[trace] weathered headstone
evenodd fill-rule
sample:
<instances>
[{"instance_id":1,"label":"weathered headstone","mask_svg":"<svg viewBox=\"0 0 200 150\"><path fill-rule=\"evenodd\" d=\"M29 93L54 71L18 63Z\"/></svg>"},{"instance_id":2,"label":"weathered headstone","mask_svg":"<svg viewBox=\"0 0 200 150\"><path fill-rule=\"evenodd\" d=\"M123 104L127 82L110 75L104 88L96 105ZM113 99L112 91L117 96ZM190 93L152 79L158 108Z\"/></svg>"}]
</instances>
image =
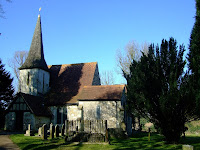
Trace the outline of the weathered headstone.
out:
<instances>
[{"instance_id":1,"label":"weathered headstone","mask_svg":"<svg viewBox=\"0 0 200 150\"><path fill-rule=\"evenodd\" d=\"M42 127L39 127L38 132L38 136L42 136Z\"/></svg>"},{"instance_id":2,"label":"weathered headstone","mask_svg":"<svg viewBox=\"0 0 200 150\"><path fill-rule=\"evenodd\" d=\"M63 123L61 130L61 136L64 136L65 125Z\"/></svg>"},{"instance_id":3,"label":"weathered headstone","mask_svg":"<svg viewBox=\"0 0 200 150\"><path fill-rule=\"evenodd\" d=\"M81 131L84 131L84 120L81 120Z\"/></svg>"},{"instance_id":4,"label":"weathered headstone","mask_svg":"<svg viewBox=\"0 0 200 150\"><path fill-rule=\"evenodd\" d=\"M108 142L109 141L108 136L109 138L108 133L108 129L107 120L105 120L105 142Z\"/></svg>"},{"instance_id":5,"label":"weathered headstone","mask_svg":"<svg viewBox=\"0 0 200 150\"><path fill-rule=\"evenodd\" d=\"M67 137L68 133L68 120L65 120L65 134Z\"/></svg>"},{"instance_id":6,"label":"weathered headstone","mask_svg":"<svg viewBox=\"0 0 200 150\"><path fill-rule=\"evenodd\" d=\"M58 137L59 137L59 126L57 124L55 127L55 136Z\"/></svg>"},{"instance_id":7,"label":"weathered headstone","mask_svg":"<svg viewBox=\"0 0 200 150\"><path fill-rule=\"evenodd\" d=\"M193 150L193 146L191 145L182 145L182 149L185 150Z\"/></svg>"},{"instance_id":8,"label":"weathered headstone","mask_svg":"<svg viewBox=\"0 0 200 150\"><path fill-rule=\"evenodd\" d=\"M42 139L47 139L47 125L45 123L42 127L42 137L41 135Z\"/></svg>"},{"instance_id":9,"label":"weathered headstone","mask_svg":"<svg viewBox=\"0 0 200 150\"><path fill-rule=\"evenodd\" d=\"M26 134L23 135L27 136L32 136L33 134L32 130L31 129L31 124L28 124L28 130L26 130Z\"/></svg>"},{"instance_id":10,"label":"weathered headstone","mask_svg":"<svg viewBox=\"0 0 200 150\"><path fill-rule=\"evenodd\" d=\"M53 139L54 138L55 128L55 127L51 122L50 127L50 139Z\"/></svg>"}]
</instances>

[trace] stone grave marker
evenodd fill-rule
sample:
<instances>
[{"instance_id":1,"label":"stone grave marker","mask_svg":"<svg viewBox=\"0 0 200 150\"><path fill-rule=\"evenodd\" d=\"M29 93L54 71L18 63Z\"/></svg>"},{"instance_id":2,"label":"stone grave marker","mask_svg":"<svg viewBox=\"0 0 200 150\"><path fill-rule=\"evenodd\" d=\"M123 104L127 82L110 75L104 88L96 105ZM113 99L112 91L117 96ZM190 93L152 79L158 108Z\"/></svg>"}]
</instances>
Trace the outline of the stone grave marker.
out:
<instances>
[{"instance_id":1,"label":"stone grave marker","mask_svg":"<svg viewBox=\"0 0 200 150\"><path fill-rule=\"evenodd\" d=\"M55 127L55 136L58 137L59 137L59 126L57 124Z\"/></svg>"},{"instance_id":2,"label":"stone grave marker","mask_svg":"<svg viewBox=\"0 0 200 150\"><path fill-rule=\"evenodd\" d=\"M42 136L42 127L39 127L38 132L38 136Z\"/></svg>"},{"instance_id":3,"label":"stone grave marker","mask_svg":"<svg viewBox=\"0 0 200 150\"><path fill-rule=\"evenodd\" d=\"M63 123L61 130L61 136L64 136L65 125Z\"/></svg>"},{"instance_id":4,"label":"stone grave marker","mask_svg":"<svg viewBox=\"0 0 200 150\"><path fill-rule=\"evenodd\" d=\"M55 128L55 127L51 122L50 127L50 139L53 139L54 138Z\"/></svg>"},{"instance_id":5,"label":"stone grave marker","mask_svg":"<svg viewBox=\"0 0 200 150\"><path fill-rule=\"evenodd\" d=\"M193 150L193 146L191 145L182 145L182 149L185 150Z\"/></svg>"},{"instance_id":6,"label":"stone grave marker","mask_svg":"<svg viewBox=\"0 0 200 150\"><path fill-rule=\"evenodd\" d=\"M28 124L28 130L26 130L26 134L23 135L27 136L33 136L34 135L31 129L31 124Z\"/></svg>"},{"instance_id":7,"label":"stone grave marker","mask_svg":"<svg viewBox=\"0 0 200 150\"><path fill-rule=\"evenodd\" d=\"M42 127L42 137L41 135L42 139L47 139L47 125L45 123Z\"/></svg>"}]
</instances>

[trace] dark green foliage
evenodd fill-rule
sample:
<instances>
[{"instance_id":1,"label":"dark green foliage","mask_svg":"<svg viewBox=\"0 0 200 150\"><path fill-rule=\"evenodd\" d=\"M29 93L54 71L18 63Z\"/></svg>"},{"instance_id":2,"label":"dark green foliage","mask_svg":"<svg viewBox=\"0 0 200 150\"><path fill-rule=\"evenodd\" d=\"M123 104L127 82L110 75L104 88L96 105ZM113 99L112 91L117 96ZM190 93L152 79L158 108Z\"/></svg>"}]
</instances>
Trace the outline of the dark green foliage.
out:
<instances>
[{"instance_id":1,"label":"dark green foliage","mask_svg":"<svg viewBox=\"0 0 200 150\"><path fill-rule=\"evenodd\" d=\"M200 60L200 31L199 33L200 29L200 0L196 0L196 20L193 28L192 31L190 39L189 52L188 58L189 62L189 68L196 77L199 77L200 73L200 62L199 64Z\"/></svg>"},{"instance_id":2,"label":"dark green foliage","mask_svg":"<svg viewBox=\"0 0 200 150\"><path fill-rule=\"evenodd\" d=\"M133 60L132 64L130 68L131 72L129 76L125 74L127 80L128 100L130 109L153 122L158 131L162 133L165 137L167 142L178 142L182 133L184 132L184 124L190 119L196 117L194 112L196 104L195 100L190 99L190 91L188 91L189 83L187 74L184 75L184 67L186 63L183 59L183 56L185 49L183 45L180 45L178 51L177 42L171 37L169 41L163 40L161 46L156 46L155 49L153 44L149 48L149 52L147 56L143 54L140 61Z\"/></svg>"},{"instance_id":3,"label":"dark green foliage","mask_svg":"<svg viewBox=\"0 0 200 150\"><path fill-rule=\"evenodd\" d=\"M190 73L191 71L190 78L190 86L192 94L190 95L193 95L195 100L199 107L200 105L199 103L200 99L200 64L200 0L196 0L196 16L195 18L196 20L193 28L192 31L190 39L189 52L188 57L189 65Z\"/></svg>"},{"instance_id":4,"label":"dark green foliage","mask_svg":"<svg viewBox=\"0 0 200 150\"><path fill-rule=\"evenodd\" d=\"M1 126L3 121L2 122L2 118L4 121L4 114L5 110L10 102L13 98L14 89L13 88L12 83L13 79L11 77L9 72L8 72L4 69L4 65L2 63L0 59L0 117L1 121L0 122L1 122L0 126Z\"/></svg>"}]
</instances>

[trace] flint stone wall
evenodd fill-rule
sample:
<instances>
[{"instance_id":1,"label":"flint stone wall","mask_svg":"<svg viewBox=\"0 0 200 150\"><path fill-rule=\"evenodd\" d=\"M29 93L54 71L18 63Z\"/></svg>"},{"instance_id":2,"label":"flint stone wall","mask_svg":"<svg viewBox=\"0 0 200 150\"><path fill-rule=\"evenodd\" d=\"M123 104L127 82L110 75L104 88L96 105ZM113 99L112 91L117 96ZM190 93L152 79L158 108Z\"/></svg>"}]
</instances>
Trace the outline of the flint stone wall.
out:
<instances>
[{"instance_id":1,"label":"flint stone wall","mask_svg":"<svg viewBox=\"0 0 200 150\"><path fill-rule=\"evenodd\" d=\"M120 110L121 106L121 102L119 101L80 101L79 104L83 106L83 120L107 120L108 122L108 128L119 128L120 126L120 124L123 120L124 115L123 111ZM96 111L99 111L99 115L98 117L98 112ZM96 110L99 109L101 110Z\"/></svg>"},{"instance_id":2,"label":"flint stone wall","mask_svg":"<svg viewBox=\"0 0 200 150\"><path fill-rule=\"evenodd\" d=\"M34 129L35 131L35 118L34 114L33 114L30 112L24 112L23 119L23 124L25 127L24 131L25 130L28 130L28 124L30 124L33 131Z\"/></svg>"},{"instance_id":3,"label":"flint stone wall","mask_svg":"<svg viewBox=\"0 0 200 150\"><path fill-rule=\"evenodd\" d=\"M33 95L37 96L39 92L45 94L49 89L49 82L50 76L49 72L45 71L41 69L34 68L32 69L26 69L20 70L20 77L19 88L19 92L23 92L24 93ZM44 89L43 86L43 82L44 84ZM28 77L29 75L29 79Z\"/></svg>"},{"instance_id":4,"label":"flint stone wall","mask_svg":"<svg viewBox=\"0 0 200 150\"><path fill-rule=\"evenodd\" d=\"M6 114L5 119L5 128L3 129L8 130L14 130L15 126L16 118L16 113L14 112L10 112Z\"/></svg>"},{"instance_id":5,"label":"flint stone wall","mask_svg":"<svg viewBox=\"0 0 200 150\"><path fill-rule=\"evenodd\" d=\"M35 128L34 129L36 130L44 124L46 124L49 129L50 119L51 118L39 116L35 116Z\"/></svg>"},{"instance_id":6,"label":"flint stone wall","mask_svg":"<svg viewBox=\"0 0 200 150\"><path fill-rule=\"evenodd\" d=\"M67 106L67 119L70 120L80 120L81 119L81 115L82 111L77 105L70 105L72 106Z\"/></svg>"}]
</instances>

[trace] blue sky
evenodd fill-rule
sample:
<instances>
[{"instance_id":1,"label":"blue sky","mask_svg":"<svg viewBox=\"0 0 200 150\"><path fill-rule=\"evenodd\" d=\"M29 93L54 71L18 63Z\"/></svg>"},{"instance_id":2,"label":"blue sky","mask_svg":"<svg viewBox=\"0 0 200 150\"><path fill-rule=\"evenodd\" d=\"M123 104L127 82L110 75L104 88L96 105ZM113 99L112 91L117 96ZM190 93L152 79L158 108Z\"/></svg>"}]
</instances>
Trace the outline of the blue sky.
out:
<instances>
[{"instance_id":1,"label":"blue sky","mask_svg":"<svg viewBox=\"0 0 200 150\"><path fill-rule=\"evenodd\" d=\"M113 71L115 78L115 83L120 84L124 82L116 72L116 54L118 49L124 49L125 46L129 41L134 40L139 43L147 42L150 43L160 43L163 38L168 39L173 36L179 44L185 43L184 44L188 50L189 39L192 28L194 24L195 8L195 0L121 0L39 0L12 0L12 4L2 0L4 10L6 19L0 18L0 48L0 57L5 65L10 57L12 57L15 51L24 50L29 50L39 11L38 10L42 6L41 15L44 51L46 61L48 65L77 63L90 62L98 62L100 73L103 71L109 70ZM6 65L7 70L11 71L11 69Z\"/></svg>"}]
</instances>

